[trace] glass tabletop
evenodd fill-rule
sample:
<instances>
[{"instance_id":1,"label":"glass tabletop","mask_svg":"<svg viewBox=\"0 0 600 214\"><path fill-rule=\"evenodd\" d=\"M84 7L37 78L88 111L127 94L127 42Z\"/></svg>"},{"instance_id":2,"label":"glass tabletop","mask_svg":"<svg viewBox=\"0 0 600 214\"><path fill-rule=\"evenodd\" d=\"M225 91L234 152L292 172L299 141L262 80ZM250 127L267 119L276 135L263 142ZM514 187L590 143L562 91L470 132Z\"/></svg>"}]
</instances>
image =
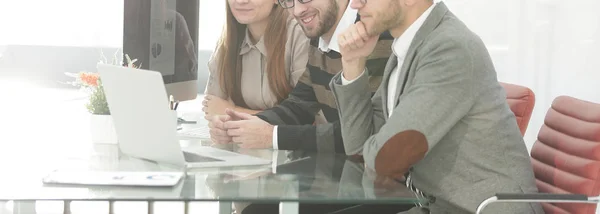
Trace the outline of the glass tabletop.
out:
<instances>
[{"instance_id":1,"label":"glass tabletop","mask_svg":"<svg viewBox=\"0 0 600 214\"><path fill-rule=\"evenodd\" d=\"M121 153L117 145L105 144L95 144L90 142L89 117L83 106L85 99L67 99L57 100L46 99L41 107L30 106L22 109L14 108L15 113L7 114L0 124L5 132L0 135L0 167L3 171L0 177L0 200L147 200L256 202L357 203L386 203L411 204L419 202L414 194L401 183L385 178L379 177L369 169L365 169L361 162L342 155L284 151L241 149L234 145L213 145L209 142L190 140L179 141L183 148L198 148L209 146L272 160L272 165L248 167L229 167L203 168L187 170L185 177L173 187L147 187L60 185L43 184L42 179L54 170L74 170L78 172L101 171L182 172L183 170L150 161L133 158ZM183 119L200 121L195 125L187 125L183 128L192 128L206 124L200 115L192 113L188 114L182 111ZM192 110L202 109L198 106L181 104L182 109L188 108Z\"/></svg>"},{"instance_id":2,"label":"glass tabletop","mask_svg":"<svg viewBox=\"0 0 600 214\"><path fill-rule=\"evenodd\" d=\"M188 170L185 176L174 187L104 186L53 184L43 184L41 179L53 170L67 170L71 172L82 173L105 171L112 172L182 172L182 170L163 165L118 154L111 156L110 152L119 153L116 145L102 145L103 154L87 159L69 159L42 167L46 170L18 171L5 171L0 179L0 199L7 200L116 200L183 200L198 201L291 202L320 203L324 202L339 203L401 203L417 203L417 197L399 182L380 178L369 170L365 170L362 163L341 155L263 150L259 157L265 157L269 153L283 156L275 166L249 167L225 167Z\"/></svg>"}]
</instances>

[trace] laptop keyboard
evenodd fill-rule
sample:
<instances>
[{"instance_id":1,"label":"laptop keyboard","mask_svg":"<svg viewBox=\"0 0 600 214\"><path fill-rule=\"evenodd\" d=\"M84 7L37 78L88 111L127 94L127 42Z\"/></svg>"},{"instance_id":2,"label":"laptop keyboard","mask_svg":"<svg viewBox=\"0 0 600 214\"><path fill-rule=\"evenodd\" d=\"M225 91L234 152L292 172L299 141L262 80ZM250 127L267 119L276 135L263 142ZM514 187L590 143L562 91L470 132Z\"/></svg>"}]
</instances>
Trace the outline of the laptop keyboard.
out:
<instances>
[{"instance_id":1,"label":"laptop keyboard","mask_svg":"<svg viewBox=\"0 0 600 214\"><path fill-rule=\"evenodd\" d=\"M203 127L187 130L179 131L178 134L179 136L186 137L199 138L210 139L210 136L209 129L207 126L203 126Z\"/></svg>"},{"instance_id":2,"label":"laptop keyboard","mask_svg":"<svg viewBox=\"0 0 600 214\"><path fill-rule=\"evenodd\" d=\"M215 162L224 161L222 160L204 156L201 156L201 155L183 151L184 158L186 162L194 163L203 162Z\"/></svg>"}]
</instances>

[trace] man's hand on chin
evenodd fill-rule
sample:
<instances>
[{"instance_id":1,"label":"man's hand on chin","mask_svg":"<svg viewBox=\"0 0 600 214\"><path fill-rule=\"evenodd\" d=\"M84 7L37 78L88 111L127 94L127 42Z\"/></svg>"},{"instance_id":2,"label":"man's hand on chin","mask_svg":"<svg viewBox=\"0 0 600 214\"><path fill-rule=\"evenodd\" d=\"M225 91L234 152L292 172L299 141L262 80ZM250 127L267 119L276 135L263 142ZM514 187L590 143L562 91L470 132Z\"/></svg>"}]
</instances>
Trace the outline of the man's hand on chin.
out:
<instances>
[{"instance_id":1,"label":"man's hand on chin","mask_svg":"<svg viewBox=\"0 0 600 214\"><path fill-rule=\"evenodd\" d=\"M359 21L350 27L338 37L338 43L342 57L343 74L345 79L349 80L353 80L360 76L365 69L367 57L373 52L378 40L379 36L369 36L365 26L361 21Z\"/></svg>"},{"instance_id":2,"label":"man's hand on chin","mask_svg":"<svg viewBox=\"0 0 600 214\"><path fill-rule=\"evenodd\" d=\"M227 108L226 113L232 120L225 122L224 126L227 131L227 135L230 136L234 143L238 143L241 148L262 149L272 148L272 139L274 126L255 116L249 114L238 112Z\"/></svg>"}]
</instances>

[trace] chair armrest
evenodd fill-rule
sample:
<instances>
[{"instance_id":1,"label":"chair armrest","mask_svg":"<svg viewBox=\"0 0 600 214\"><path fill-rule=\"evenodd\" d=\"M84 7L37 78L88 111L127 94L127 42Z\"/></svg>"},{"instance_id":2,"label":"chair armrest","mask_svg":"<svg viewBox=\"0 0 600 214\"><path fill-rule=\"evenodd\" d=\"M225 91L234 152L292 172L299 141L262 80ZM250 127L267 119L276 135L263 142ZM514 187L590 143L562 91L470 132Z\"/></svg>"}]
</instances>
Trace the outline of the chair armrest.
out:
<instances>
[{"instance_id":1,"label":"chair armrest","mask_svg":"<svg viewBox=\"0 0 600 214\"><path fill-rule=\"evenodd\" d=\"M549 200L553 201L557 200L566 201L586 201L588 200L588 196L579 194L548 194L544 193L528 194L513 194L503 193L499 193L494 196L496 196L498 200L502 201L511 200L536 200L536 202L542 200L544 201Z\"/></svg>"},{"instance_id":2,"label":"chair armrest","mask_svg":"<svg viewBox=\"0 0 600 214\"><path fill-rule=\"evenodd\" d=\"M482 212L484 208L490 204L499 202L518 203L597 203L600 201L598 197L589 197L585 195L577 194L551 194L547 193L525 194L498 193L498 194L483 201L478 207L476 213L478 214Z\"/></svg>"}]
</instances>

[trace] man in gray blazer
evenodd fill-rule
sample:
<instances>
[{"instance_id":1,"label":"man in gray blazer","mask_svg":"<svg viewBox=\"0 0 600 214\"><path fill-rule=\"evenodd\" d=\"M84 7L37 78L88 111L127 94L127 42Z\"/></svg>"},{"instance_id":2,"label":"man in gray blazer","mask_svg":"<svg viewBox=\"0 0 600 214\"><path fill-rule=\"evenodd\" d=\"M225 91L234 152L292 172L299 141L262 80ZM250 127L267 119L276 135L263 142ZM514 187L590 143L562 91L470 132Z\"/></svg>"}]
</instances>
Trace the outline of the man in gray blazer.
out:
<instances>
[{"instance_id":1,"label":"man in gray blazer","mask_svg":"<svg viewBox=\"0 0 600 214\"><path fill-rule=\"evenodd\" d=\"M343 71L334 77L330 85L334 93L339 110L344 145L347 155L362 155L367 167L374 169L378 174L402 180L420 197L428 201L409 211L411 213L473 213L481 202L497 193L537 193L528 153L514 117L505 100L505 93L497 80L496 73L488 52L480 38L468 29L442 2L436 4L431 0L379 0L375 2L364 0L353 0L351 6L358 9L361 20L346 30L338 39L341 51ZM364 63L377 40L376 35L388 29L395 39L392 49L394 53L390 58L385 69L382 83L372 99L366 78L369 72ZM539 204L499 203L486 208L487 213L543 213Z\"/></svg>"}]
</instances>

